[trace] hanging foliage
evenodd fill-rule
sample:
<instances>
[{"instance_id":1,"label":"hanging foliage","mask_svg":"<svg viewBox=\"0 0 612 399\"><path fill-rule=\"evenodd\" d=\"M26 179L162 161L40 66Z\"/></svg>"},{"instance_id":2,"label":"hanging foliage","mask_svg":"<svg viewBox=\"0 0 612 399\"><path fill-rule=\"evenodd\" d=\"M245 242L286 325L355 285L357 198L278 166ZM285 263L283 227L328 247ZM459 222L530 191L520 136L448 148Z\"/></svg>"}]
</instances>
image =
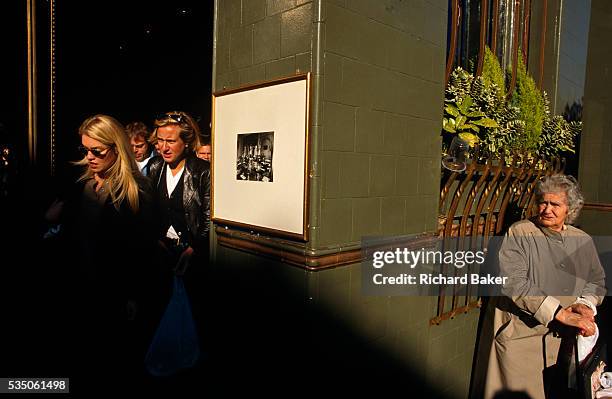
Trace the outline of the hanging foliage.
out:
<instances>
[{"instance_id":1,"label":"hanging foliage","mask_svg":"<svg viewBox=\"0 0 612 399\"><path fill-rule=\"evenodd\" d=\"M582 127L581 122L568 122L561 115L551 115L547 94L538 89L532 77L528 75L522 60L519 62L515 92L508 101L504 73L496 57L487 47L486 49L482 75L477 77L458 66L452 73L445 91L444 117L442 126L445 145L457 134L472 146L477 143L491 156L509 157L517 153L530 157L557 157L563 152L574 152L574 142Z\"/></svg>"}]
</instances>

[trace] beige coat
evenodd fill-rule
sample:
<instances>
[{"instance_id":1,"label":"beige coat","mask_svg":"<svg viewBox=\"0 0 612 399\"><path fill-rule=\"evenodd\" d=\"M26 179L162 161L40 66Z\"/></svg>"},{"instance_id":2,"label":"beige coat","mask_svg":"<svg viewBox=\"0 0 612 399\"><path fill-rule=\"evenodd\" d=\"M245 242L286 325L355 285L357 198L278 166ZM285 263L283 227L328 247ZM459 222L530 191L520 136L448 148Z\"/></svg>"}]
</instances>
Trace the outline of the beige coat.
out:
<instances>
[{"instance_id":1,"label":"beige coat","mask_svg":"<svg viewBox=\"0 0 612 399\"><path fill-rule=\"evenodd\" d=\"M499 390L525 391L533 399L545 398L543 378L544 369L556 364L561 341L553 320L557 306L568 307L580 296L597 306L601 303L605 294L605 275L592 240L585 232L571 226L564 226L564 230L560 233L536 226L532 221L524 220L511 226L502 243L499 253L499 266L501 275L509 277L502 291L505 296L488 298L489 302L483 322L472 388L472 397L491 399Z\"/></svg>"}]
</instances>

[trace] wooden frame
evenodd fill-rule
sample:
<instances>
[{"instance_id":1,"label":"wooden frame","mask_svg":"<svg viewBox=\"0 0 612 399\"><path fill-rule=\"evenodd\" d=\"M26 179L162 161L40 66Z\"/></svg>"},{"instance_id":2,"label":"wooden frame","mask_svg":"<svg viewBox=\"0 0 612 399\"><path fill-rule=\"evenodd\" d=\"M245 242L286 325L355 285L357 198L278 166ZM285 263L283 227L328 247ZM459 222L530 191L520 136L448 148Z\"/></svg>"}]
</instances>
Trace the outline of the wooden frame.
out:
<instances>
[{"instance_id":1,"label":"wooden frame","mask_svg":"<svg viewBox=\"0 0 612 399\"><path fill-rule=\"evenodd\" d=\"M310 74L301 74L293 76L241 87L236 89L212 93L212 193L211 218L216 223L304 241L308 241L308 174L310 107Z\"/></svg>"}]
</instances>

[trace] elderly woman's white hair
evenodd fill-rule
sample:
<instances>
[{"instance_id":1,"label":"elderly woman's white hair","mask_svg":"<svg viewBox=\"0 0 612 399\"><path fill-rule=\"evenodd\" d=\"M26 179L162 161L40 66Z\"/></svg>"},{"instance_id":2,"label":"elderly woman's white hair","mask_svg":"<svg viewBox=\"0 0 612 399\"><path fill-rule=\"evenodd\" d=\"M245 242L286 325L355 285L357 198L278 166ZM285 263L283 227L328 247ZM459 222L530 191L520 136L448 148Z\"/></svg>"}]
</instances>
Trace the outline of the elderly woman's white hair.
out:
<instances>
[{"instance_id":1,"label":"elderly woman's white hair","mask_svg":"<svg viewBox=\"0 0 612 399\"><path fill-rule=\"evenodd\" d=\"M556 174L550 176L546 176L540 179L536 185L535 190L536 201L539 202L546 193L554 193L565 192L567 199L567 203L569 210L565 222L569 224L573 223L579 215L584 203L584 199L577 181L572 175Z\"/></svg>"}]
</instances>

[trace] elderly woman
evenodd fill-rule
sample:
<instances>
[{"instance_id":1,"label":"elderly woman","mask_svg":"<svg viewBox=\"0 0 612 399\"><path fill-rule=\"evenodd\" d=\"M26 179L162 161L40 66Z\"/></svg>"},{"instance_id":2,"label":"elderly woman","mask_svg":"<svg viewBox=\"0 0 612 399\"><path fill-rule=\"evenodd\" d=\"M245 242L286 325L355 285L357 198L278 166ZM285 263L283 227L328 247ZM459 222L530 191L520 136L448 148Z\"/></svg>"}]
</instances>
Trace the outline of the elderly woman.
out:
<instances>
[{"instance_id":1,"label":"elderly woman","mask_svg":"<svg viewBox=\"0 0 612 399\"><path fill-rule=\"evenodd\" d=\"M605 294L605 275L592 240L586 233L570 225L576 218L584 202L575 179L571 176L555 175L542 178L536 185L537 215L529 220L523 220L512 225L503 239L498 256L500 273L509 278L502 289L503 297L490 298L488 316L492 330L482 333L481 342L490 337L490 347L483 352L488 352L488 364L483 384L485 398L493 398L499 391L524 391L533 399L559 396L550 390L561 391L567 388L568 380L563 381L560 370L564 369L567 377L567 367L561 367L558 363L569 362L571 355L559 356L562 339L566 338L570 343L575 341L576 334L591 336L596 332L594 317L595 307L601 303ZM481 397L482 393L473 396Z\"/></svg>"}]
</instances>

